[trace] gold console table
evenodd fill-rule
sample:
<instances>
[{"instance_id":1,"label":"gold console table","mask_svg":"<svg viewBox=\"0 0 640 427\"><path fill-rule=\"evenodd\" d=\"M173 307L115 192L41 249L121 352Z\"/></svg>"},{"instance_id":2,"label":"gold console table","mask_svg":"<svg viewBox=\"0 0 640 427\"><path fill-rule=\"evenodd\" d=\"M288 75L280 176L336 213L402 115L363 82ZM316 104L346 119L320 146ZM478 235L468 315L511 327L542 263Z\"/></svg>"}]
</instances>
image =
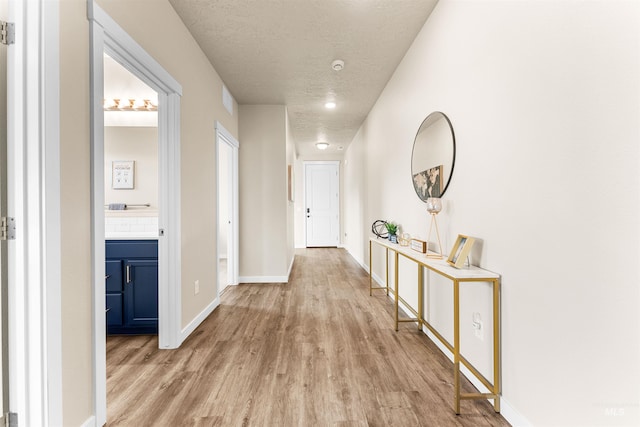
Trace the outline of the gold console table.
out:
<instances>
[{"instance_id":1,"label":"gold console table","mask_svg":"<svg viewBox=\"0 0 640 427\"><path fill-rule=\"evenodd\" d=\"M369 243L369 259L370 295L376 290L385 290L388 296L390 291L394 294L395 310L395 330L398 331L398 322L417 322L419 330L423 331L423 324L453 354L454 364L454 405L456 414L460 414L460 401L475 399L493 399L495 412L500 412L500 395L501 391L500 372L500 275L474 266L458 269L451 266L443 259L427 258L426 254L418 252L406 247L391 243L387 240L370 237ZM470 362L460 354L460 284L465 282L486 282L492 284L493 294L493 383L484 377ZM424 271L423 267L453 281L453 333L454 337L452 345L431 325L424 319L423 302ZM398 261L400 255L418 264L418 307L417 312L404 300L399 296L398 287ZM372 244L377 244L385 248L386 265L385 270L385 286L373 286L372 271ZM460 364L464 365L491 393L461 393ZM394 253L394 290L389 288L389 251ZM399 301L403 303L416 318L399 318Z\"/></svg>"}]
</instances>

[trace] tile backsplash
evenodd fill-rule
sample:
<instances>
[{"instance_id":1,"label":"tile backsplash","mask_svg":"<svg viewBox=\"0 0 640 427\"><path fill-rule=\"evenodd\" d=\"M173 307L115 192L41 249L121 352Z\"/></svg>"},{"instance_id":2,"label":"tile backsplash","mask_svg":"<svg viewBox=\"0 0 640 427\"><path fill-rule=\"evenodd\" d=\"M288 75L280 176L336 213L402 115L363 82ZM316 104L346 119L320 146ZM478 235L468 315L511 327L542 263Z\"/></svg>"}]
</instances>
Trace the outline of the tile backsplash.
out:
<instances>
[{"instance_id":1,"label":"tile backsplash","mask_svg":"<svg viewBox=\"0 0 640 427\"><path fill-rule=\"evenodd\" d=\"M105 216L105 234L120 233L129 233L133 234L138 233L152 233L158 231L158 216L124 216L120 217L112 216Z\"/></svg>"}]
</instances>

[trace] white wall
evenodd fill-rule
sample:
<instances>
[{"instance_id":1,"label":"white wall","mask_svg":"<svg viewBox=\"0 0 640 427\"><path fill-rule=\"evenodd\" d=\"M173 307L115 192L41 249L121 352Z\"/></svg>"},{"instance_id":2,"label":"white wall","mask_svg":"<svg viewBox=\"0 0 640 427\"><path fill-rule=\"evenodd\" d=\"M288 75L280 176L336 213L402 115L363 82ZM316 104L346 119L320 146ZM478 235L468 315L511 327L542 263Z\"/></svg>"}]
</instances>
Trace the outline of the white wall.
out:
<instances>
[{"instance_id":1,"label":"white wall","mask_svg":"<svg viewBox=\"0 0 640 427\"><path fill-rule=\"evenodd\" d=\"M105 187L105 204L113 203L140 204L149 203L151 209L158 209L158 136L156 127L105 127L104 135ZM133 189L112 189L112 161L135 160L134 170L135 176Z\"/></svg>"},{"instance_id":2,"label":"white wall","mask_svg":"<svg viewBox=\"0 0 640 427\"><path fill-rule=\"evenodd\" d=\"M286 107L282 105L239 105L239 137L242 147L239 151L239 187L240 243L239 278L240 282L286 282L293 253L290 240L289 204L287 200L287 154L287 130Z\"/></svg>"},{"instance_id":3,"label":"white wall","mask_svg":"<svg viewBox=\"0 0 640 427\"><path fill-rule=\"evenodd\" d=\"M620 1L522 1L514 2L441 0L401 63L346 153L345 179L346 245L356 259L368 261L366 244L372 220L381 218L399 221L411 235L426 237L428 220L424 205L415 195L408 171L413 140L422 120L435 109L445 112L451 120L457 137L457 159L452 182L444 198L445 208L438 218L446 252L459 232L481 239L472 256L473 262L502 275L502 362L504 413L514 424L544 426L640 425L639 270L639 202L640 72L640 3ZM488 365L488 344L473 337L471 313L478 310L489 328L488 286L464 285L461 316L463 353L484 372ZM429 320L451 338L450 286L432 279L428 286ZM413 303L417 300L408 286L400 290L403 297ZM377 256L373 271L382 276L381 260Z\"/></svg>"},{"instance_id":4,"label":"white wall","mask_svg":"<svg viewBox=\"0 0 640 427\"><path fill-rule=\"evenodd\" d=\"M290 125L288 111L286 111L285 117L286 139L286 152L287 176L285 177L287 185L286 225L287 233L287 260L289 260L289 264L288 268L291 269L295 255L295 214L294 210L295 202L295 185L296 180L295 171L295 161L296 157L295 142ZM292 182L289 184L288 168L292 167ZM294 201L289 200L288 194L290 184Z\"/></svg>"}]
</instances>

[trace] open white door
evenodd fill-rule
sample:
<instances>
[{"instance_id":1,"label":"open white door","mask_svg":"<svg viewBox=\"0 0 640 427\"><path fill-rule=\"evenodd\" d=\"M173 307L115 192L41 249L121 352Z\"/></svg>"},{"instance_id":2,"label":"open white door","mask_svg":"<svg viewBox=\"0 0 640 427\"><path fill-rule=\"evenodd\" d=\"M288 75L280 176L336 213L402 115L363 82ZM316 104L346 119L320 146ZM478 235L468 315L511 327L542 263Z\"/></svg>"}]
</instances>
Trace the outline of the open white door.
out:
<instances>
[{"instance_id":1,"label":"open white door","mask_svg":"<svg viewBox=\"0 0 640 427\"><path fill-rule=\"evenodd\" d=\"M2 100L2 144L0 167L3 182L2 215L11 218L7 241L3 241L1 251L2 302L3 399L3 413L10 413L8 425L25 425L49 426L62 425L62 370L60 222L60 170L59 23L59 3L46 0L20 1L1 0L2 19L15 24L13 40L5 40L8 46L2 46Z\"/></svg>"},{"instance_id":2,"label":"open white door","mask_svg":"<svg viewBox=\"0 0 640 427\"><path fill-rule=\"evenodd\" d=\"M5 415L8 411L8 330L7 301L8 281L7 258L7 243L0 237L0 341L1 345L0 358L0 426L6 426ZM4 44L0 44L0 219L7 216L7 135L7 48ZM0 20L8 21L8 0L0 0Z\"/></svg>"},{"instance_id":3,"label":"open white door","mask_svg":"<svg viewBox=\"0 0 640 427\"><path fill-rule=\"evenodd\" d=\"M239 243L238 176L238 155L239 143L220 123L216 121L216 138L217 180L217 203L218 227L217 227L219 280L218 295L229 285L237 285L239 270Z\"/></svg>"},{"instance_id":4,"label":"open white door","mask_svg":"<svg viewBox=\"0 0 640 427\"><path fill-rule=\"evenodd\" d=\"M339 243L340 226L339 221L339 161L328 161L324 162L304 162L305 178L305 204L306 226L306 247L337 247Z\"/></svg>"}]
</instances>

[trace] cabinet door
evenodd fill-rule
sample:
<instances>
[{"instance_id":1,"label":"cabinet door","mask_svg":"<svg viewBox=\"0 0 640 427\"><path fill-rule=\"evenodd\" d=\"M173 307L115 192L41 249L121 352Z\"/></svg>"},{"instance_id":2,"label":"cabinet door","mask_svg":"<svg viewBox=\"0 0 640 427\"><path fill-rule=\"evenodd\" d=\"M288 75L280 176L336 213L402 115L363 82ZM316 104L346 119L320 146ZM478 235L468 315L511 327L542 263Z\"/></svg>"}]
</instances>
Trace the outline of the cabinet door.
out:
<instances>
[{"instance_id":1,"label":"cabinet door","mask_svg":"<svg viewBox=\"0 0 640 427\"><path fill-rule=\"evenodd\" d=\"M108 332L110 327L117 327L122 326L123 322L122 309L122 293L116 293L112 294L106 294L106 321Z\"/></svg>"},{"instance_id":2,"label":"cabinet door","mask_svg":"<svg viewBox=\"0 0 640 427\"><path fill-rule=\"evenodd\" d=\"M122 260L105 260L105 274L106 272L105 280L106 292L111 293L122 292L122 287L123 283L122 276Z\"/></svg>"},{"instance_id":3,"label":"cabinet door","mask_svg":"<svg viewBox=\"0 0 640 427\"><path fill-rule=\"evenodd\" d=\"M125 289L124 296L125 302L124 313L126 326L157 326L158 316L158 260L125 260Z\"/></svg>"}]
</instances>

